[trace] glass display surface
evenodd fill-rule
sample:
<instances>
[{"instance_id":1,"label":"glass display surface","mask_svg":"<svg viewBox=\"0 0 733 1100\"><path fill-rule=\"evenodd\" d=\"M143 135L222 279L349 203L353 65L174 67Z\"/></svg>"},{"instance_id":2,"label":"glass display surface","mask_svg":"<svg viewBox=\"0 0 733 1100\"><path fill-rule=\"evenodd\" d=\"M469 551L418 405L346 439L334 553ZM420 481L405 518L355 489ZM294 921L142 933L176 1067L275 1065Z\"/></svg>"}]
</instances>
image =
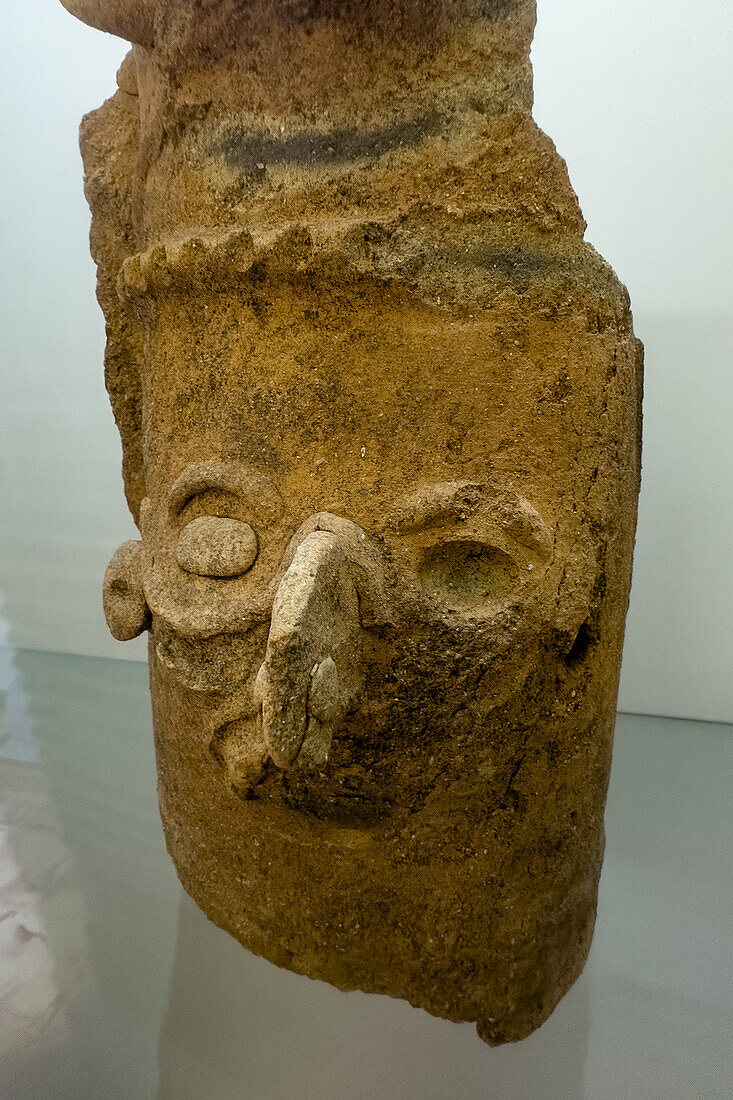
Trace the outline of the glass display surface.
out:
<instances>
[{"instance_id":1,"label":"glass display surface","mask_svg":"<svg viewBox=\"0 0 733 1100\"><path fill-rule=\"evenodd\" d=\"M3 726L0 735L0 1096L9 1100L286 1100L377 1100L470 1100L481 1097L523 1100L726 1099L733 1093L733 833L733 729L720 725L620 714L606 820L608 840L594 944L585 972L545 1025L521 1044L491 1050L479 1040L472 1025L454 1025L386 997L346 993L279 969L250 954L206 919L181 889L165 849L156 805L154 753L144 664L2 649L0 663Z\"/></svg>"}]
</instances>

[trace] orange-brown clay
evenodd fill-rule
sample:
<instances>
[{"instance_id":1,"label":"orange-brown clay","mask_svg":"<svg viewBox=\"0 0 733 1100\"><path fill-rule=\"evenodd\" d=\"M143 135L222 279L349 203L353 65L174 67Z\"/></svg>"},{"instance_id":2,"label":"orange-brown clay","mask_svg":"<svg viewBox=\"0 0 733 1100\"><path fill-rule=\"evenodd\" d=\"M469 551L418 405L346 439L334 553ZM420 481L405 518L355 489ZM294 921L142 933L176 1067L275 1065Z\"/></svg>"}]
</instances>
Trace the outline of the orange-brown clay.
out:
<instances>
[{"instance_id":1,"label":"orange-brown clay","mask_svg":"<svg viewBox=\"0 0 733 1100\"><path fill-rule=\"evenodd\" d=\"M624 287L583 238L585 226L561 158L531 118L531 0L63 0L71 12L133 42L113 97L83 121L82 140L99 298L107 320L106 380L123 442L125 487L142 539L118 550L105 577L105 608L118 639L148 629L161 813L169 849L184 885L211 919L274 963L342 987L392 994L450 1020L472 1020L489 1043L520 1039L541 1024L583 968L594 923L621 648L629 588L639 475L641 360Z\"/></svg>"}]
</instances>

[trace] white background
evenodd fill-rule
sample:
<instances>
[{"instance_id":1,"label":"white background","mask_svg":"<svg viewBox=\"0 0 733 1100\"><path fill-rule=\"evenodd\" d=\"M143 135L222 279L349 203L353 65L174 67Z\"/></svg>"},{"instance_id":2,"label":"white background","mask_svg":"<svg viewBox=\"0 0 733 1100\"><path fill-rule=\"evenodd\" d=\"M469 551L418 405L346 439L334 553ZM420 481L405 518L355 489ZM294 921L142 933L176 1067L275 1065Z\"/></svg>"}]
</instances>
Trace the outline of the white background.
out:
<instances>
[{"instance_id":1,"label":"white background","mask_svg":"<svg viewBox=\"0 0 733 1100\"><path fill-rule=\"evenodd\" d=\"M534 51L536 118L565 155L589 225L588 238L616 268L633 296L636 331L646 344L645 456L635 571L619 706L628 711L733 721L733 307L731 303L733 179L733 13L727 0L541 0ZM0 274L2 294L0 424L0 588L5 642L18 647L133 658L145 656L141 640L123 645L108 637L100 609L100 581L108 558L121 541L136 534L122 496L119 446L102 381L103 322L94 298L94 271L87 249L88 222L76 136L80 116L111 94L125 44L76 23L55 0L26 0L3 11L0 203L3 256Z\"/></svg>"}]
</instances>

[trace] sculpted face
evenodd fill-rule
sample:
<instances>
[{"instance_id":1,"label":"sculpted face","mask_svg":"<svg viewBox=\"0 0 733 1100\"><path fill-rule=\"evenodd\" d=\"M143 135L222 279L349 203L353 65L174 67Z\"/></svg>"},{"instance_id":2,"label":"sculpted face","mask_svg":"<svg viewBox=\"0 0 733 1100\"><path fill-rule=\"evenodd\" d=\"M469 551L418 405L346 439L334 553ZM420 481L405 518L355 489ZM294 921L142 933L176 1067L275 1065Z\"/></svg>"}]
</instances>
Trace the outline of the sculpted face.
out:
<instances>
[{"instance_id":1,"label":"sculpted face","mask_svg":"<svg viewBox=\"0 0 733 1100\"><path fill-rule=\"evenodd\" d=\"M548 645L562 668L590 614L596 555L586 532L563 515L563 493L584 473L575 453L562 454L563 404L543 416L529 391L526 410L506 400L542 372L526 322L515 327L516 366L510 370L493 349L507 339L495 315L448 322L439 309L417 306L385 291L377 339L371 310L359 310L362 288L354 282L348 323L317 271L263 318L254 291L231 295L213 331L206 295L172 295L152 317L143 384L147 494L141 506L141 545L125 544L110 564L105 586L107 618L116 637L129 637L150 625L156 673L187 705L208 738L209 766L242 799L285 806L292 813L356 825L425 810L445 782L446 761L465 760L461 789L486 800L486 769L497 768L501 751L491 744L493 714L518 708L524 722L536 701L524 688ZM574 354L568 341L559 360L566 374Z\"/></svg>"},{"instance_id":2,"label":"sculpted face","mask_svg":"<svg viewBox=\"0 0 733 1100\"><path fill-rule=\"evenodd\" d=\"M562 160L533 121L530 54L534 0L217 1L63 0L83 19L132 38L115 95L83 123L82 141L100 300L107 320L106 381L122 438L124 488L142 536L115 553L103 584L107 622L121 640L148 630L159 800L167 844L182 883L207 914L249 948L283 966L344 988L390 993L448 1019L474 1021L489 1043L519 1039L541 1024L581 970L592 936L639 473L640 358L625 289L584 239L585 225Z\"/></svg>"}]
</instances>

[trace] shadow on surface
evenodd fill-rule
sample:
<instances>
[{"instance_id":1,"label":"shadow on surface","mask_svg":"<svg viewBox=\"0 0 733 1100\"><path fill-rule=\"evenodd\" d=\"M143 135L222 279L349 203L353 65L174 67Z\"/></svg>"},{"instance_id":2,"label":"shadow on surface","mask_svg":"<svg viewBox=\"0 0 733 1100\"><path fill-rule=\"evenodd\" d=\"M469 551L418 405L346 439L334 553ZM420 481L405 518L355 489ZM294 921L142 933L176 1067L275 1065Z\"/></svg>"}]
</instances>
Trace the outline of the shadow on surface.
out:
<instances>
[{"instance_id":1,"label":"shadow on surface","mask_svg":"<svg viewBox=\"0 0 733 1100\"><path fill-rule=\"evenodd\" d=\"M586 1047L588 990L582 977L543 1028L521 1044L491 1049L480 1041L472 1024L457 1025L437 1019L405 1003L382 996L340 992L325 984L283 971L243 950L232 938L214 927L185 894L180 902L177 939L167 1014L161 1031L159 1060L161 1100L284 1100L296 1096L301 1100L393 1100L472 1100L479 1097L525 1100L582 1098Z\"/></svg>"}]
</instances>

